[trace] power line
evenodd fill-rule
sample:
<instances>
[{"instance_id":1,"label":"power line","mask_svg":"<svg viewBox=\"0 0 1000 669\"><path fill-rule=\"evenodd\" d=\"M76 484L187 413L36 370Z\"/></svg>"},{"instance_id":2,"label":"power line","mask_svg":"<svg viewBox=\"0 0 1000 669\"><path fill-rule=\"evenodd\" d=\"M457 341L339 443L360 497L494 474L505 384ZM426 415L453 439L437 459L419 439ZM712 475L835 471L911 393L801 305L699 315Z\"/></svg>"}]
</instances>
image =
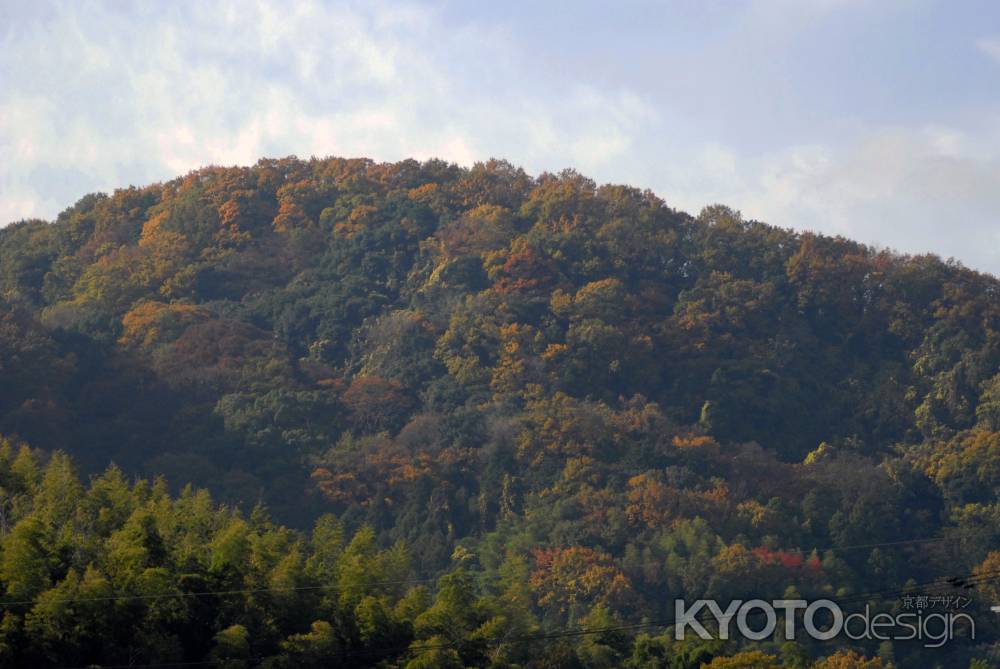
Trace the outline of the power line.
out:
<instances>
[{"instance_id":1,"label":"power line","mask_svg":"<svg viewBox=\"0 0 1000 669\"><path fill-rule=\"evenodd\" d=\"M634 630L649 627L668 627L676 623L676 618L671 618L598 628L586 628L568 629L533 635L524 635L520 637L510 637L493 643L494 646L509 643L540 641ZM945 580L940 579L901 588L858 594L854 596L828 599L838 604L876 599L918 591L922 588L955 587ZM458 645L460 641L448 642L450 643L415 645L404 647L377 649L360 649L343 653L349 656L383 654L394 652L430 650L452 648ZM964 583L977 584L1000 580L1000 570L975 575L971 574L965 575ZM709 622L713 619L703 616L693 618L701 622ZM753 610L748 615L760 615L763 611ZM738 614L733 614L717 620L728 620Z\"/></svg>"},{"instance_id":2,"label":"power line","mask_svg":"<svg viewBox=\"0 0 1000 669\"><path fill-rule=\"evenodd\" d=\"M665 619L594 628L570 628L543 633L510 637L499 640L483 642L487 647L518 643L526 643L634 630L650 627L668 627L676 623L676 618ZM838 598L826 598L838 604L871 599L882 599L918 591L922 588L957 587L946 579L961 579L962 583L975 585L1000 580L1000 570L976 574L965 574L960 577L940 577L935 580L899 588L876 591ZM349 650L335 654L341 657L352 657L390 654L396 652L416 652L454 648L466 641L457 640L452 642L433 644L411 644L404 646ZM103 669L166 669L170 667L199 666L215 665L228 660L203 660L205 661L161 663L154 664L98 665ZM705 615L693 617L700 622L711 622ZM259 662L264 657L244 658L248 661ZM764 613L759 610L752 610L747 615L758 615ZM64 667L60 669L91 669L88 667ZM733 618L735 613L717 620L721 621Z\"/></svg>"},{"instance_id":3,"label":"power line","mask_svg":"<svg viewBox=\"0 0 1000 669\"><path fill-rule=\"evenodd\" d=\"M203 666L216 665L225 662L232 662L232 659L222 659L220 660L186 661L146 664L134 664L136 663L110 665L97 663L83 666L65 667L60 667L57 669L165 669L173 667L180 667ZM248 661L252 661L256 662L265 658L243 658Z\"/></svg>"},{"instance_id":4,"label":"power line","mask_svg":"<svg viewBox=\"0 0 1000 669\"><path fill-rule=\"evenodd\" d=\"M789 552L834 552L893 546L912 545L941 542L988 534L998 534L993 529L975 530L948 536L929 537L863 544L806 549L788 549Z\"/></svg>"},{"instance_id":5,"label":"power line","mask_svg":"<svg viewBox=\"0 0 1000 669\"><path fill-rule=\"evenodd\" d=\"M243 594L257 594L267 592L282 592L315 591L336 588L336 584L322 585L250 588L188 592L161 593L144 595L111 595L99 597L65 598L45 600L48 602L59 603L135 600L140 601L180 598L189 598ZM783 549L787 552L828 552L847 551L868 548L914 545L951 541L957 538L987 534L993 534L993 530L982 530L964 533L959 535L927 537L893 541L807 549ZM434 577L419 577L370 583L370 587L436 582L441 576ZM29 600L0 601L0 608L37 604L41 599ZM663 567L663 560L621 566L631 570L647 567ZM483 576L486 572L475 572Z\"/></svg>"},{"instance_id":6,"label":"power line","mask_svg":"<svg viewBox=\"0 0 1000 669\"><path fill-rule=\"evenodd\" d=\"M162 593L143 595L113 595L98 597L66 598L45 600L54 603L67 603L130 600L151 600L222 595L245 594L254 594L268 592L287 592L324 590L336 588L337 584L322 585L251 588L186 592ZM374 587L438 581L438 577L432 578L428 577L374 582L365 585L369 587ZM40 603L41 599L0 602L0 607L34 604Z\"/></svg>"}]
</instances>

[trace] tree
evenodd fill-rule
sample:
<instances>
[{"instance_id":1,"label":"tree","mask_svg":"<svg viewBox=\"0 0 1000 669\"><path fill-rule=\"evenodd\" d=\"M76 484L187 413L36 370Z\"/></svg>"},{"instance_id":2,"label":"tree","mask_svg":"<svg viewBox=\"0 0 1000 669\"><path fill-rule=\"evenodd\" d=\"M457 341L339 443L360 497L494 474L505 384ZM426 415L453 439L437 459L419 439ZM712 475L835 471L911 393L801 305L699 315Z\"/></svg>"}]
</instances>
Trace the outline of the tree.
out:
<instances>
[{"instance_id":1,"label":"tree","mask_svg":"<svg viewBox=\"0 0 1000 669\"><path fill-rule=\"evenodd\" d=\"M398 429L403 418L408 412L412 404L411 398L407 395L399 382L375 377L357 377L343 394L341 400L350 413L352 425L362 433L375 432L385 429Z\"/></svg>"},{"instance_id":2,"label":"tree","mask_svg":"<svg viewBox=\"0 0 1000 669\"><path fill-rule=\"evenodd\" d=\"M3 545L4 550L0 556L0 576L6 586L6 596L8 600L20 601L29 600L47 588L50 583L53 557L49 552L52 545L52 537L42 520L34 516L29 516L18 523L4 540Z\"/></svg>"},{"instance_id":3,"label":"tree","mask_svg":"<svg viewBox=\"0 0 1000 669\"><path fill-rule=\"evenodd\" d=\"M250 654L249 633L246 627L236 624L222 630L214 636L215 645L212 652L212 660L225 669L245 669L249 666Z\"/></svg>"},{"instance_id":4,"label":"tree","mask_svg":"<svg viewBox=\"0 0 1000 669\"><path fill-rule=\"evenodd\" d=\"M748 651L725 657L716 657L710 662L704 665L705 669L780 669L781 665L776 656L767 654L761 651Z\"/></svg>"},{"instance_id":5,"label":"tree","mask_svg":"<svg viewBox=\"0 0 1000 669\"><path fill-rule=\"evenodd\" d=\"M852 650L841 650L820 660L813 664L813 669L882 669L887 667L881 658L867 658Z\"/></svg>"}]
</instances>

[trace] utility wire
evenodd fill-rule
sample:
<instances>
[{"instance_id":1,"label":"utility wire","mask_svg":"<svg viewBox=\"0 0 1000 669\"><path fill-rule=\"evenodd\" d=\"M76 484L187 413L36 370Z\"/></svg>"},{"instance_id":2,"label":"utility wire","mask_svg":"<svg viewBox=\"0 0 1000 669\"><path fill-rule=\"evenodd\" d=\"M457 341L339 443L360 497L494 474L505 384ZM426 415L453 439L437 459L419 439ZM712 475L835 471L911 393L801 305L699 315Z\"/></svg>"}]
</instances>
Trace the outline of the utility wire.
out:
<instances>
[{"instance_id":1,"label":"utility wire","mask_svg":"<svg viewBox=\"0 0 1000 669\"><path fill-rule=\"evenodd\" d=\"M623 624L614 626L595 628L571 628L532 635L525 635L487 642L487 646L500 646L510 643L532 642L635 630L650 627L668 627L676 623L676 618L665 619ZM936 579L931 581L901 588L870 592L847 597L835 598L831 597L825 598L837 604L874 599L886 599L892 596L921 591L921 588L956 587L945 580ZM340 653L341 656L360 656L452 648L467 642L459 640L451 642L436 644L420 644L403 647L376 649L359 649ZM969 574L963 579L963 583L979 584L1000 580L1000 570L975 575ZM719 619L714 616L708 617L703 614L693 618L699 622L723 621L732 619L737 614L725 615ZM756 609L747 613L753 616L759 615L764 612Z\"/></svg>"},{"instance_id":2,"label":"utility wire","mask_svg":"<svg viewBox=\"0 0 1000 669\"><path fill-rule=\"evenodd\" d=\"M133 600L155 600L177 598L193 598L219 595L252 594L271 592L319 591L335 588L336 584L322 585L250 588L185 592L160 593L144 595L112 595L97 597L65 598L45 600L54 603L64 603ZM805 549L783 549L787 552L797 552L801 553L850 551L858 549L934 543L954 540L958 538L986 534L994 534L993 530L985 530L969 532L958 535L927 537L885 542ZM376 582L368 584L372 587L436 582L439 577L422 577ZM0 608L38 604L38 598L29 600L0 601ZM623 566L630 570L652 567L663 567L663 560ZM476 572L481 575L485 572Z\"/></svg>"},{"instance_id":3,"label":"utility wire","mask_svg":"<svg viewBox=\"0 0 1000 669\"><path fill-rule=\"evenodd\" d=\"M485 643L486 647L584 636L634 630L649 627L668 627L676 623L676 618L658 620L594 628L569 628L543 633L510 637ZM452 642L433 644L413 644L402 646L345 651L335 654L341 657L352 657L455 648L466 641L457 640ZM904 594L928 587L957 587L942 578L901 588L877 591L839 598L826 598L838 604L877 598L885 599L891 596ZM232 660L206 660L202 661L161 663L153 664L96 665L102 669L166 669L170 667L201 666L215 665ZM961 577L948 577L973 585L1000 580L1000 570L976 574L966 574ZM693 617L700 622L709 622L716 617L708 618L703 616ZM95 665L89 667L63 667L59 669L89 669ZM755 609L748 615L757 615L764 612ZM258 662L264 658L245 658L249 661ZM722 620L730 620L734 615L722 616Z\"/></svg>"},{"instance_id":4,"label":"utility wire","mask_svg":"<svg viewBox=\"0 0 1000 669\"><path fill-rule=\"evenodd\" d=\"M336 588L336 584L324 585L250 588L223 590L214 590L149 594L145 595L113 595L93 597L50 599L45 601L55 603L94 602L101 601L138 600L151 600L241 594L255 594L267 592L282 592L315 591ZM374 582L365 585L372 587L430 582L437 581L439 577L429 578L415 578ZM36 604L43 600L35 599L14 601L0 602L0 607Z\"/></svg>"}]
</instances>

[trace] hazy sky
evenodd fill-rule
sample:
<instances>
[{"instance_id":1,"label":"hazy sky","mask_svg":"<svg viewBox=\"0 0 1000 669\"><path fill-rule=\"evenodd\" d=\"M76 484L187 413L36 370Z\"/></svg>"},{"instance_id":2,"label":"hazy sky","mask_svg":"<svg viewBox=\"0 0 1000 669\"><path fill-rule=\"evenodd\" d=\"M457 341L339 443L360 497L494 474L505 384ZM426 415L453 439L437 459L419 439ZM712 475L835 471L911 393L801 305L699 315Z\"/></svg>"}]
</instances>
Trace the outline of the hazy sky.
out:
<instances>
[{"instance_id":1,"label":"hazy sky","mask_svg":"<svg viewBox=\"0 0 1000 669\"><path fill-rule=\"evenodd\" d=\"M595 179L650 187L673 206L695 213L708 203L721 202L776 225L836 233L909 252L931 251L1000 274L1000 2L810 0L556 3L510 2L353 3L272 1L111 3L0 0L0 223L27 217L50 218L88 192L164 180L206 164L253 164L260 156L367 156L380 160L439 157L465 164L501 156L531 172L574 167Z\"/></svg>"}]
</instances>

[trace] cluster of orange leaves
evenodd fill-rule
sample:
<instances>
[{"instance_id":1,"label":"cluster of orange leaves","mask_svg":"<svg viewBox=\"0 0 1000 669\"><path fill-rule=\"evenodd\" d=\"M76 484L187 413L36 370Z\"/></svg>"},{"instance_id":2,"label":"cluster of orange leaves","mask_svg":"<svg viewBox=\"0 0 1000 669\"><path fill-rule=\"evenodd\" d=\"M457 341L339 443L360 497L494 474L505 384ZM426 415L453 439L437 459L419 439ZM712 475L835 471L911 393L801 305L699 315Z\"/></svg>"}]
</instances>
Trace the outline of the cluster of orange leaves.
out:
<instances>
[{"instance_id":1,"label":"cluster of orange leaves","mask_svg":"<svg viewBox=\"0 0 1000 669\"><path fill-rule=\"evenodd\" d=\"M630 582L624 574L614 563L611 555L587 547L574 546L565 548L539 548L532 551L535 567L529 581L538 598L538 605L545 607L554 606L561 613L568 612L578 605L592 606L596 604L606 604L620 607L634 596Z\"/></svg>"}]
</instances>

